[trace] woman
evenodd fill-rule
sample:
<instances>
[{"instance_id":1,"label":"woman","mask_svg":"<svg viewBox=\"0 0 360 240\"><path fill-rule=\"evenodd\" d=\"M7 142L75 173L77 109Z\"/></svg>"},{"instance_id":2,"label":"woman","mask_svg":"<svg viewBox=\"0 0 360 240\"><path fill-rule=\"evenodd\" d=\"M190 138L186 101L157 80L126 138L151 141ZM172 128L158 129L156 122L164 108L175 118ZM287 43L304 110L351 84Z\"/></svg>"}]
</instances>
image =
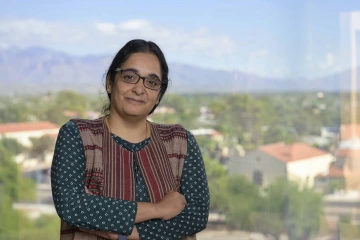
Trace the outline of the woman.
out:
<instances>
[{"instance_id":1,"label":"woman","mask_svg":"<svg viewBox=\"0 0 360 240\"><path fill-rule=\"evenodd\" d=\"M61 240L74 239L196 239L195 234L206 227L209 209L209 194L205 170L200 150L192 134L179 125L167 125L157 124L147 121L147 116L153 112L160 102L168 86L168 67L163 53L155 43L142 40L131 40L119 51L113 60L106 74L106 89L110 104L105 110L105 116L95 120L74 119L65 124L60 130L55 149L51 172L51 177L54 205L61 220Z\"/></svg>"}]
</instances>

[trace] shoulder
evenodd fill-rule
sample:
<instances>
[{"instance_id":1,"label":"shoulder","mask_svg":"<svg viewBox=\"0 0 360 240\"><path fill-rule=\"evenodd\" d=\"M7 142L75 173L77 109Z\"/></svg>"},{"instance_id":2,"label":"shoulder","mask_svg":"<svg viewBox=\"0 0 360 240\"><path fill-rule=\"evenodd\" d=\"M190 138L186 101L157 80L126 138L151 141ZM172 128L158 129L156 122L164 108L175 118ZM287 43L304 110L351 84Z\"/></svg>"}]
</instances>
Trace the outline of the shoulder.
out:
<instances>
[{"instance_id":1,"label":"shoulder","mask_svg":"<svg viewBox=\"0 0 360 240\"><path fill-rule=\"evenodd\" d=\"M187 131L182 125L176 124L164 124L154 123L150 122L150 123L155 130L156 128L156 130L161 137L165 137L166 138L170 136L176 137L186 138L187 136Z\"/></svg>"},{"instance_id":2,"label":"shoulder","mask_svg":"<svg viewBox=\"0 0 360 240\"><path fill-rule=\"evenodd\" d=\"M69 120L74 123L77 127L80 132L86 132L90 131L96 133L102 132L103 131L104 121L104 117L101 117L97 119L78 119L80 118L74 119Z\"/></svg>"},{"instance_id":3,"label":"shoulder","mask_svg":"<svg viewBox=\"0 0 360 240\"><path fill-rule=\"evenodd\" d=\"M160 132L160 134L169 134L177 132L182 133L190 143L196 142L196 140L194 136L189 130L185 129L182 125L178 124L162 124L150 122L150 124Z\"/></svg>"},{"instance_id":4,"label":"shoulder","mask_svg":"<svg viewBox=\"0 0 360 240\"><path fill-rule=\"evenodd\" d=\"M196 140L193 134L188 130L186 130L187 137L188 141L188 143L192 143L195 142L196 144Z\"/></svg>"},{"instance_id":5,"label":"shoulder","mask_svg":"<svg viewBox=\"0 0 360 240\"><path fill-rule=\"evenodd\" d=\"M105 117L101 117L97 119L85 119L75 118L70 120L69 122L72 122L78 126L80 125L93 126L99 125L103 123L103 118Z\"/></svg>"},{"instance_id":6,"label":"shoulder","mask_svg":"<svg viewBox=\"0 0 360 240\"><path fill-rule=\"evenodd\" d=\"M70 120L63 125L61 127L59 132L60 134L63 133L67 132L68 133L74 133L78 132L78 130L77 125L72 121Z\"/></svg>"},{"instance_id":7,"label":"shoulder","mask_svg":"<svg viewBox=\"0 0 360 240\"><path fill-rule=\"evenodd\" d=\"M167 130L174 129L181 129L185 131L187 130L181 125L179 124L163 124L151 122L149 122L150 124L156 128L161 129L169 129Z\"/></svg>"},{"instance_id":8,"label":"shoulder","mask_svg":"<svg viewBox=\"0 0 360 240\"><path fill-rule=\"evenodd\" d=\"M186 130L182 125L178 124L161 124L157 123L149 122L153 127L161 131L161 130L166 131L181 131L186 132Z\"/></svg>"},{"instance_id":9,"label":"shoulder","mask_svg":"<svg viewBox=\"0 0 360 240\"><path fill-rule=\"evenodd\" d=\"M72 139L79 139L80 137L80 133L78 128L76 124L70 120L60 127L59 133L57 137L57 141L67 140Z\"/></svg>"}]
</instances>

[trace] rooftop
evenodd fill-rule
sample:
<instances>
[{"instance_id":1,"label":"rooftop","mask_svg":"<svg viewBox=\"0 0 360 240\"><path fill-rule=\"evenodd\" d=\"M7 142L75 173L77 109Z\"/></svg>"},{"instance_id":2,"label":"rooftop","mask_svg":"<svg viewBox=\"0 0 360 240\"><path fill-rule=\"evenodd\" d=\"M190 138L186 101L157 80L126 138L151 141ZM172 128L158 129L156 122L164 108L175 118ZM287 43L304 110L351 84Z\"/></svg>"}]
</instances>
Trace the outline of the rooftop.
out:
<instances>
[{"instance_id":1,"label":"rooftop","mask_svg":"<svg viewBox=\"0 0 360 240\"><path fill-rule=\"evenodd\" d=\"M344 172L343 170L333 166L330 166L328 171L327 173L319 174L315 177L318 178L343 178L344 176Z\"/></svg>"},{"instance_id":2,"label":"rooftop","mask_svg":"<svg viewBox=\"0 0 360 240\"><path fill-rule=\"evenodd\" d=\"M0 134L14 132L34 131L39 130L44 130L57 129L61 128L57 125L48 121L43 121L39 122L26 122L12 123L8 123L0 124Z\"/></svg>"},{"instance_id":3,"label":"rooftop","mask_svg":"<svg viewBox=\"0 0 360 240\"><path fill-rule=\"evenodd\" d=\"M296 143L290 144L288 145L282 142L277 142L279 143L275 143L266 145L260 147L259 150L275 158L284 162L291 162L303 160L316 157L323 156L331 154L322 150L311 146L305 143Z\"/></svg>"}]
</instances>

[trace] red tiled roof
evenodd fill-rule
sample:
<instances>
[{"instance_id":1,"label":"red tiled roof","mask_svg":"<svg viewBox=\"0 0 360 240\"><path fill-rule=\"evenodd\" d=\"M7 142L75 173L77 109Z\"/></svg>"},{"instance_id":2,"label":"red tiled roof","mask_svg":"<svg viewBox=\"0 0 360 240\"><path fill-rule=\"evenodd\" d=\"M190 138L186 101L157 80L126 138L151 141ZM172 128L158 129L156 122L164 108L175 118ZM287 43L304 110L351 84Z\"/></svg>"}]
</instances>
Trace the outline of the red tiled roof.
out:
<instances>
[{"instance_id":1,"label":"red tiled roof","mask_svg":"<svg viewBox=\"0 0 360 240\"><path fill-rule=\"evenodd\" d=\"M61 128L57 125L53 123L47 121L44 121L40 122L26 122L14 123L10 123L0 124L0 134L4 133L15 132L27 131L46 130L53 129L57 129Z\"/></svg>"},{"instance_id":2,"label":"red tiled roof","mask_svg":"<svg viewBox=\"0 0 360 240\"><path fill-rule=\"evenodd\" d=\"M286 162L291 162L295 161L304 160L310 158L326 155L330 154L329 153L304 143L296 143L288 145L284 144L283 142L279 142L279 143L270 144L262 146L258 149L265 153L281 161Z\"/></svg>"},{"instance_id":3,"label":"red tiled roof","mask_svg":"<svg viewBox=\"0 0 360 240\"><path fill-rule=\"evenodd\" d=\"M340 130L340 134L341 140L345 140L350 139L353 137L360 137L360 125L358 124L343 124L345 125L341 125Z\"/></svg>"},{"instance_id":4,"label":"red tiled roof","mask_svg":"<svg viewBox=\"0 0 360 240\"><path fill-rule=\"evenodd\" d=\"M337 168L333 166L331 166L330 165L329 170L327 174L319 174L315 177L318 178L332 178L336 177L339 178L343 178L344 176L344 171L341 169Z\"/></svg>"}]
</instances>

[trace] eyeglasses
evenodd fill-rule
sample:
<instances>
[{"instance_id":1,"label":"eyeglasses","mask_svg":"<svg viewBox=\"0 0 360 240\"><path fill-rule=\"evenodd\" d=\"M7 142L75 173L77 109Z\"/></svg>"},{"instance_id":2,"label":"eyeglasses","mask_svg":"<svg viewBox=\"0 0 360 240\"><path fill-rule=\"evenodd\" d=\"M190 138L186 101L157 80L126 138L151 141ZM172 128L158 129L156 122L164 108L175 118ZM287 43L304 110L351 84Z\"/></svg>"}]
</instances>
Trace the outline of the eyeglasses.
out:
<instances>
[{"instance_id":1,"label":"eyeglasses","mask_svg":"<svg viewBox=\"0 0 360 240\"><path fill-rule=\"evenodd\" d=\"M159 90L161 87L163 83L159 78L152 76L146 77L142 77L138 74L130 70L123 70L119 68L117 68L113 71L121 73L120 74L121 80L127 83L134 84L139 83L137 82L141 79L143 79L143 83L146 88L153 90Z\"/></svg>"}]
</instances>

